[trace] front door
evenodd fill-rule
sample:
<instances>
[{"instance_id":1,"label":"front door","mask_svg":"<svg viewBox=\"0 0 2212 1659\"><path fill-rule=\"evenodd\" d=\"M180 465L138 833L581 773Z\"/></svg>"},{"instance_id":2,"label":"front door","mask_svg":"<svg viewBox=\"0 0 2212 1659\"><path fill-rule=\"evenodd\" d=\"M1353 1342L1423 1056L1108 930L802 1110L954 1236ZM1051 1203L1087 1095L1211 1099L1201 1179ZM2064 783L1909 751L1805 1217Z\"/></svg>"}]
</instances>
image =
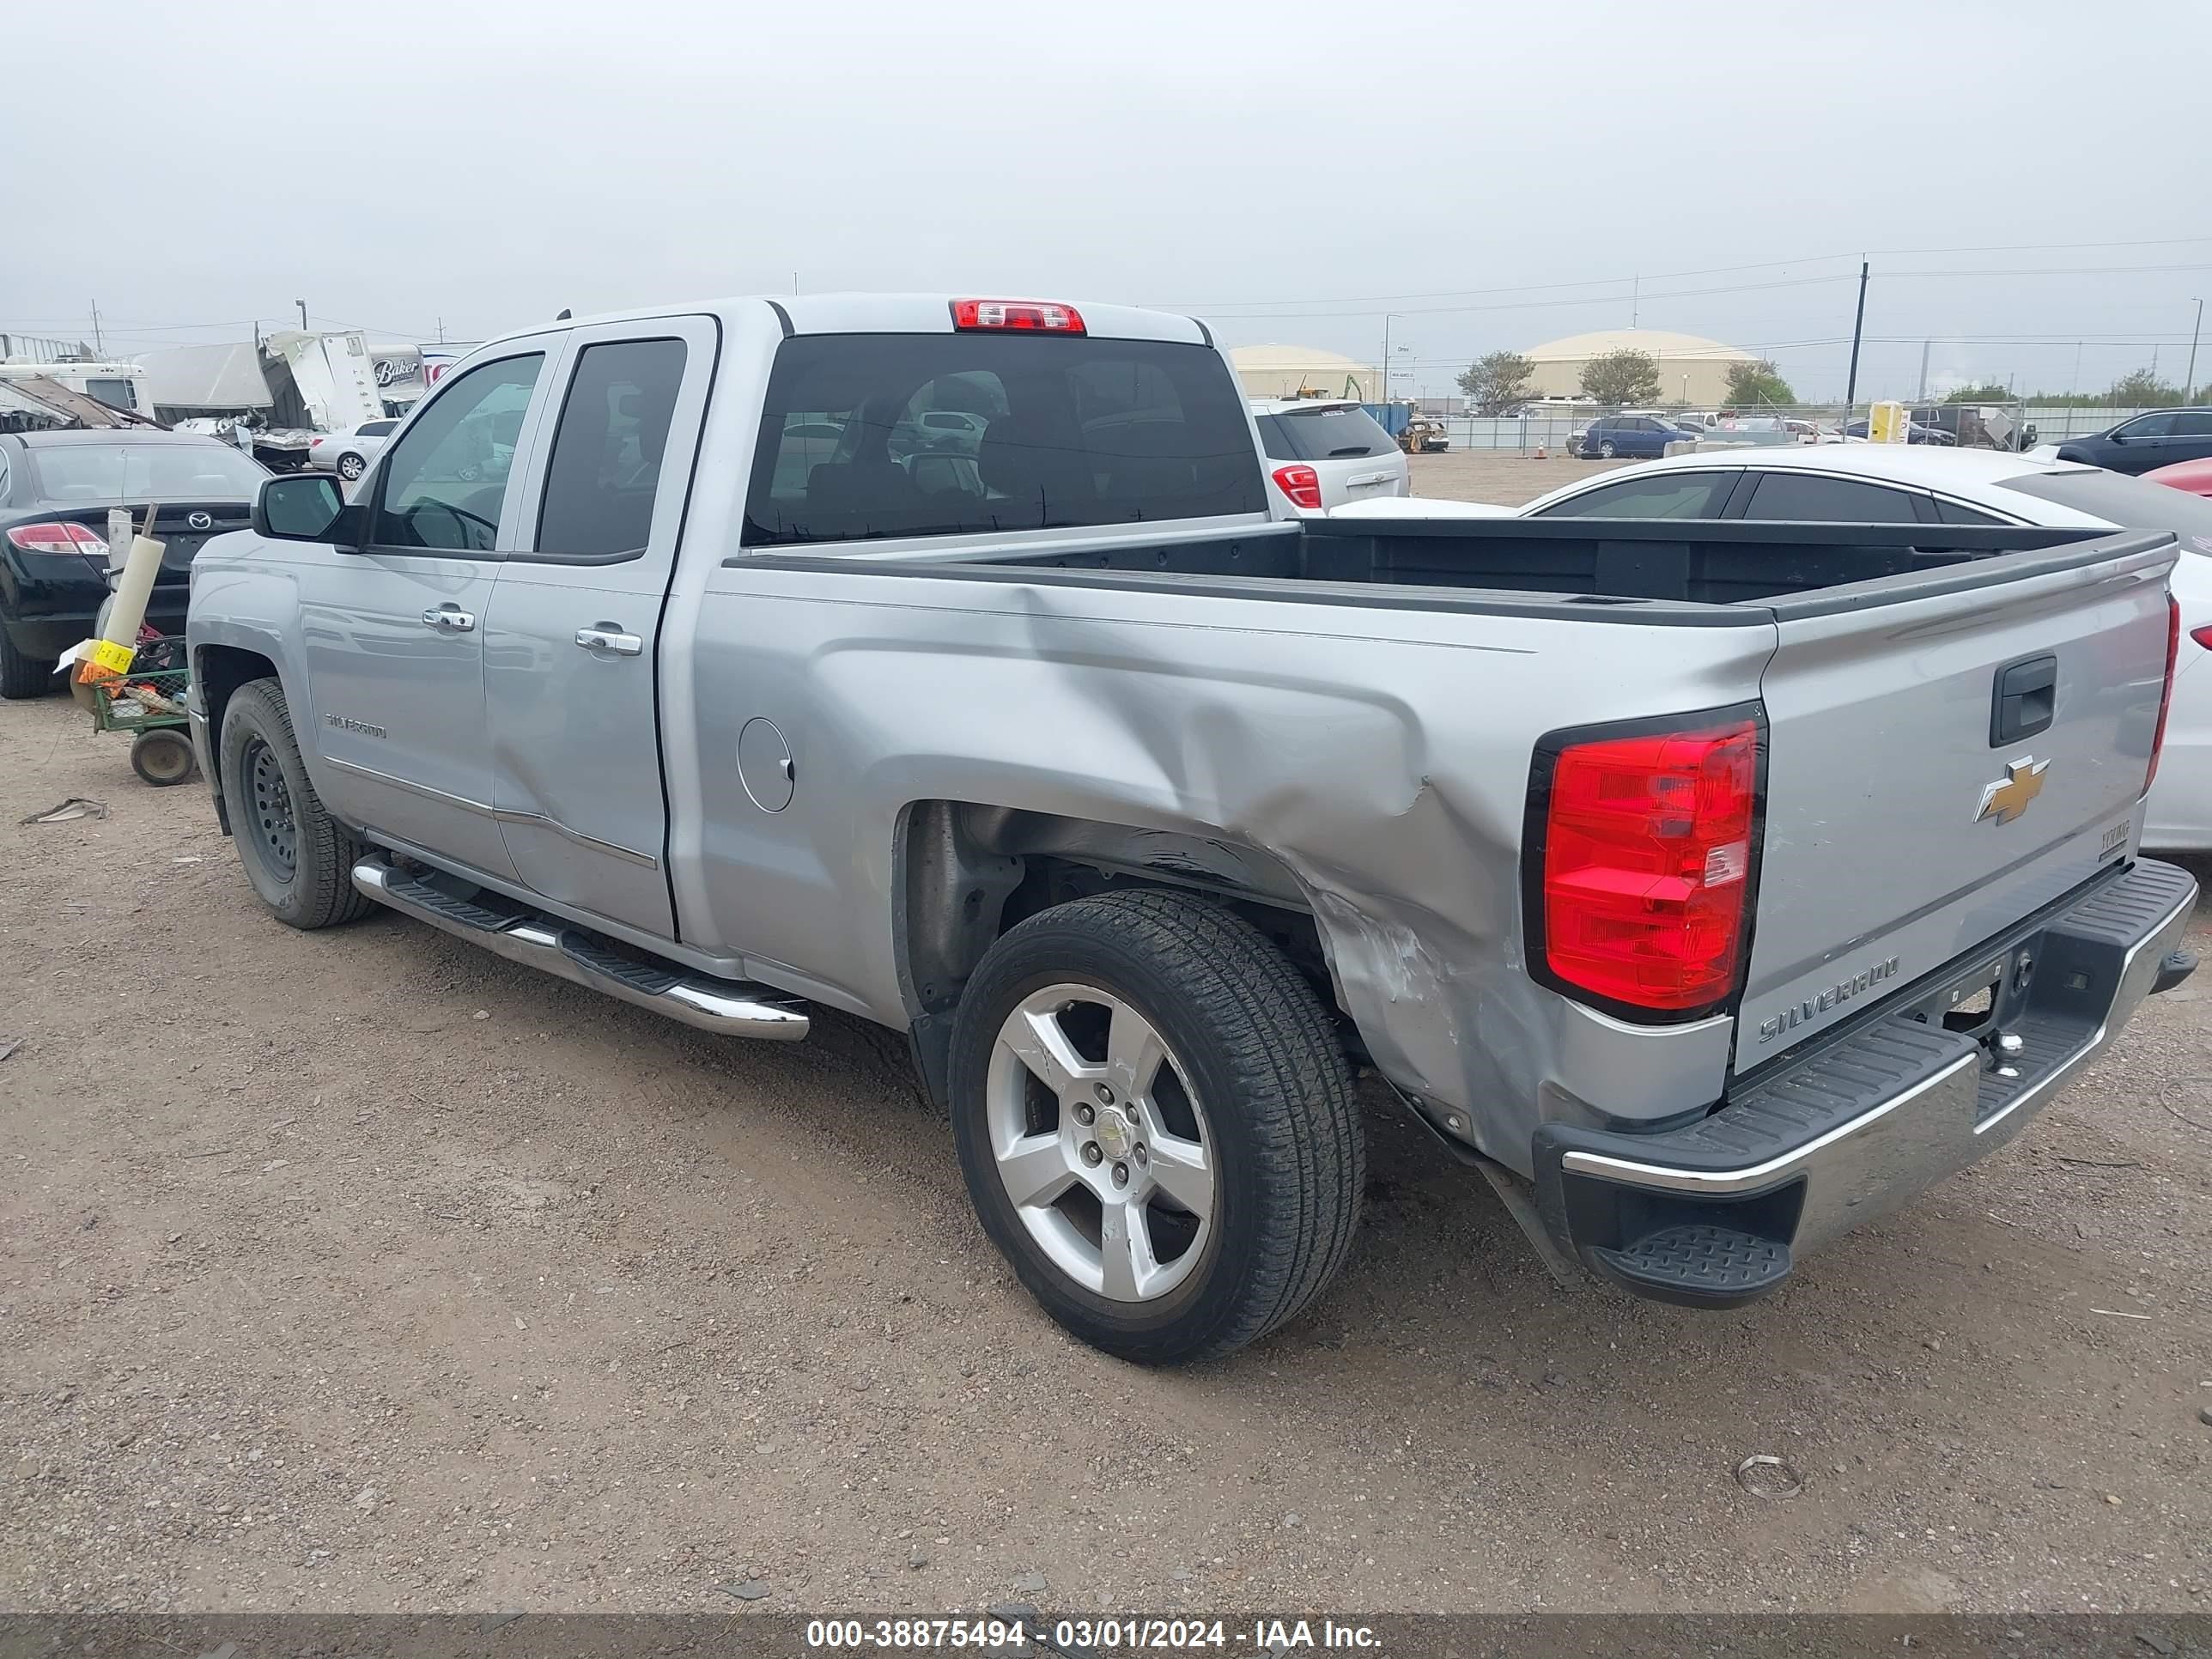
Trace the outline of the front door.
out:
<instances>
[{"instance_id":1,"label":"front door","mask_svg":"<svg viewBox=\"0 0 2212 1659\"><path fill-rule=\"evenodd\" d=\"M497 359L447 380L385 454L367 487L367 544L359 550L329 549L301 569L301 620L313 705L313 731L299 733L320 756L327 803L339 817L386 838L506 879L514 872L491 807L484 709L484 631L514 501L514 459L541 391L545 353L534 349Z\"/></svg>"},{"instance_id":2,"label":"front door","mask_svg":"<svg viewBox=\"0 0 2212 1659\"><path fill-rule=\"evenodd\" d=\"M665 863L667 823L655 691L662 610L670 585L718 337L712 319L681 317L577 330L555 368L545 439L521 504L521 520L491 607L484 667L494 797L507 849L522 881L556 903L670 939L676 931Z\"/></svg>"}]
</instances>

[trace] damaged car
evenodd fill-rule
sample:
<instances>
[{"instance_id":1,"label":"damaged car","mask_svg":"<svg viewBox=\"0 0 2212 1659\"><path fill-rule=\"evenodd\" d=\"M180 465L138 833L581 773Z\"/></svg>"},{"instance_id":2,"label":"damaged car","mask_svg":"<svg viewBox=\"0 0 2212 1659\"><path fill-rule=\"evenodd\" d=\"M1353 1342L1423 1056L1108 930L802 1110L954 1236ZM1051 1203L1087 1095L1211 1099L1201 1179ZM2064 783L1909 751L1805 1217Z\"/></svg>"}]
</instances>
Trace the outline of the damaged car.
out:
<instances>
[{"instance_id":1,"label":"damaged car","mask_svg":"<svg viewBox=\"0 0 2212 1659\"><path fill-rule=\"evenodd\" d=\"M279 921L320 929L385 907L495 953L709 1032L790 1042L827 1009L903 1031L987 1233L1053 1318L1105 1352L1148 1364L1227 1354L1310 1307L1353 1249L1365 1164L1355 1067L1370 1066L1446 1154L1492 1182L1548 1261L1656 1299L1726 1307L1773 1291L1808 1253L2018 1135L2151 995L2184 979L2193 879L2137 852L2177 652L2171 533L2007 525L1299 519L1272 503L1261 447L1227 357L1197 319L1118 306L921 295L813 295L561 322L480 346L437 384L349 500L328 474L271 479L246 532L217 539L194 562L189 635L194 738L248 883ZM957 452L899 441L945 408L981 422Z\"/></svg>"}]
</instances>

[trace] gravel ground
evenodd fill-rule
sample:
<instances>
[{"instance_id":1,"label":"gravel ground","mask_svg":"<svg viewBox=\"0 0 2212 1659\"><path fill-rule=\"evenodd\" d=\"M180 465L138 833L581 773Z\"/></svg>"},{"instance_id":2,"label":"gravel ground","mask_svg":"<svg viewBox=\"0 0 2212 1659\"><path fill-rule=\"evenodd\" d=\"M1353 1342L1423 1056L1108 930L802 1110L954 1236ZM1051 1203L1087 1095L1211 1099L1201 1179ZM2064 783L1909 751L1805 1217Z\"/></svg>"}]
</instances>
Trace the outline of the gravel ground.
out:
<instances>
[{"instance_id":1,"label":"gravel ground","mask_svg":"<svg viewBox=\"0 0 2212 1659\"><path fill-rule=\"evenodd\" d=\"M1516 505L1581 479L1629 464L1619 461L1589 461L1556 453L1543 461L1512 452L1461 450L1407 457L1414 495L1486 501L1503 505Z\"/></svg>"},{"instance_id":2,"label":"gravel ground","mask_svg":"<svg viewBox=\"0 0 2212 1659\"><path fill-rule=\"evenodd\" d=\"M198 785L157 792L63 700L0 706L0 1208L1 1605L22 1609L715 1609L745 1605L781 1610L974 1608L1013 1596L1055 1610L2212 1609L2211 990L2196 983L2147 1006L2112 1053L2012 1148L1808 1263L1779 1296L1735 1314L1697 1314L1553 1285L1485 1188L1439 1165L1384 1103L1370 1101L1374 1178L1361 1249L1334 1292L1290 1332L1218 1366L1152 1375L1072 1345L1018 1289L971 1219L944 1127L916 1099L896 1038L833 1017L795 1048L714 1041L498 960L396 917L305 936L262 915ZM1545 489L1574 463L1501 464L1417 457L1416 478L1456 494ZM1789 1459L1805 1490L1784 1502L1747 1493L1733 1472L1756 1452ZM73 794L106 802L110 817L25 827L20 819Z\"/></svg>"}]
</instances>

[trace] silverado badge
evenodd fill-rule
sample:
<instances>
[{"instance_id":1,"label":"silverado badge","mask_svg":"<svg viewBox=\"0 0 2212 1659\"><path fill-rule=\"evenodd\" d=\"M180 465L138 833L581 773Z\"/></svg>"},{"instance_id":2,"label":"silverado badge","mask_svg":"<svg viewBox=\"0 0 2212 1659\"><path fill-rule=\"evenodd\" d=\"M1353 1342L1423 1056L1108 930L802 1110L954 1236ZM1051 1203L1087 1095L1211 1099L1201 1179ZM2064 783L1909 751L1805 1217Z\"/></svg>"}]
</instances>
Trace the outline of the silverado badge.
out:
<instances>
[{"instance_id":1,"label":"silverado badge","mask_svg":"<svg viewBox=\"0 0 2212 1659\"><path fill-rule=\"evenodd\" d=\"M2007 763L2005 779L1984 785L1975 822L1990 818L2002 826L2019 817L2041 791L2051 761L2036 762L2031 755Z\"/></svg>"}]
</instances>

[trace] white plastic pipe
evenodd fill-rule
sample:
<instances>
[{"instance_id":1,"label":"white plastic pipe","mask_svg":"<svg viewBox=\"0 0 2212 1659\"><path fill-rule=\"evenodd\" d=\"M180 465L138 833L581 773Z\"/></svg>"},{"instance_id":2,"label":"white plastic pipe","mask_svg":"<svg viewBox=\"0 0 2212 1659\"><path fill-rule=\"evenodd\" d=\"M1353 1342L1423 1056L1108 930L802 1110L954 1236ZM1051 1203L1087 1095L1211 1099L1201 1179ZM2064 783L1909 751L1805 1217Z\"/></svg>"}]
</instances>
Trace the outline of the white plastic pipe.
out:
<instances>
[{"instance_id":1,"label":"white plastic pipe","mask_svg":"<svg viewBox=\"0 0 2212 1659\"><path fill-rule=\"evenodd\" d=\"M100 639L88 654L93 662L117 674L126 672L136 653L139 632L165 550L165 544L145 534L133 536ZM155 511L149 504L145 520L149 531L153 526Z\"/></svg>"}]
</instances>

